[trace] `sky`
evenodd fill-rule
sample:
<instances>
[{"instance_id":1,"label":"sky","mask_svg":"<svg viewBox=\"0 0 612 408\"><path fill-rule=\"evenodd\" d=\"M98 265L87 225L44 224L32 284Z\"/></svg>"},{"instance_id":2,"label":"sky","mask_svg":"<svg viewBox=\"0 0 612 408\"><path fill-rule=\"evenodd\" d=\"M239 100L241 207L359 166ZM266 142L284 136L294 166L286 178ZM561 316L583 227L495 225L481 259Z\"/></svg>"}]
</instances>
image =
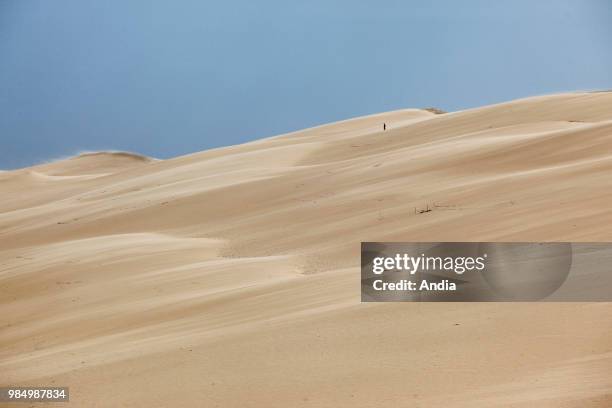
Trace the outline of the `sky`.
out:
<instances>
[{"instance_id":1,"label":"sky","mask_svg":"<svg viewBox=\"0 0 612 408\"><path fill-rule=\"evenodd\" d=\"M243 142L357 116L403 108L436 107L450 111L552 92L612 88L612 3L607 0L424 1L360 0L259 1L153 0L0 0L0 169L13 169L86 151L127 150L162 159Z\"/></svg>"}]
</instances>

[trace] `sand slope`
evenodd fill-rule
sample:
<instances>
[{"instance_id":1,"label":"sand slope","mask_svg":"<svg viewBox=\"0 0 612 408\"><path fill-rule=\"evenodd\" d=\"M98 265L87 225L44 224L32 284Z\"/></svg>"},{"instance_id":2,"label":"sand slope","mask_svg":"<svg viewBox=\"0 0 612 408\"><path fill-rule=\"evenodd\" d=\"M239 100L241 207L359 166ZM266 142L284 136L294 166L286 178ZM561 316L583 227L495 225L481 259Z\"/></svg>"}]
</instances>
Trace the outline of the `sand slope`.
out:
<instances>
[{"instance_id":1,"label":"sand slope","mask_svg":"<svg viewBox=\"0 0 612 408\"><path fill-rule=\"evenodd\" d=\"M161 161L125 154L101 153L0 174L0 380L2 384L68 385L71 389L71 407L201 406L206 407L369 407L612 407L612 304L359 304L359 241L366 241L501 241L542 240L607 241L612 239L612 92L542 96L476 109L439 115L423 110L402 110L345 121L245 144Z\"/></svg>"}]
</instances>

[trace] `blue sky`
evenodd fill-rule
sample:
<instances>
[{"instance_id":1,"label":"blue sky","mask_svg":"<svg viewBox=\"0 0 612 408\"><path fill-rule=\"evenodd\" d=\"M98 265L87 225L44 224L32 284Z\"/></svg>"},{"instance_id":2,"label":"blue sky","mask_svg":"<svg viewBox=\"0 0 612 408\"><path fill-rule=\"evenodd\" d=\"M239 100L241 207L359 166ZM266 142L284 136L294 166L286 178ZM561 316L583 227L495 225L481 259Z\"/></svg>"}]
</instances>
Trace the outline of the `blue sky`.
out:
<instances>
[{"instance_id":1,"label":"blue sky","mask_svg":"<svg viewBox=\"0 0 612 408\"><path fill-rule=\"evenodd\" d=\"M540 1L449 1L331 0L292 1L116 0L0 0L0 169L10 169L87 150L127 150L161 158L242 142L350 117L401 108L435 106L447 110L456 110L537 94L571 90L612 88L612 3L606 0Z\"/></svg>"}]
</instances>

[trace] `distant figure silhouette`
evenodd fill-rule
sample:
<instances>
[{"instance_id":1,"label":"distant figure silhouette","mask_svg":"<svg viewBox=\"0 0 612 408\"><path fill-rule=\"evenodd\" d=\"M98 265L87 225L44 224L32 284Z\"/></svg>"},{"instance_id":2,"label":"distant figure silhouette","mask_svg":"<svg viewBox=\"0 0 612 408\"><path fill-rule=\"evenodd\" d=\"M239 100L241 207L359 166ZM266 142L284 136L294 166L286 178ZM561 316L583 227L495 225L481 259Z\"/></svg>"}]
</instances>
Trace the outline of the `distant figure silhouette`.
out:
<instances>
[{"instance_id":1,"label":"distant figure silhouette","mask_svg":"<svg viewBox=\"0 0 612 408\"><path fill-rule=\"evenodd\" d=\"M386 129L386 123L383 123L383 131L387 130Z\"/></svg>"}]
</instances>

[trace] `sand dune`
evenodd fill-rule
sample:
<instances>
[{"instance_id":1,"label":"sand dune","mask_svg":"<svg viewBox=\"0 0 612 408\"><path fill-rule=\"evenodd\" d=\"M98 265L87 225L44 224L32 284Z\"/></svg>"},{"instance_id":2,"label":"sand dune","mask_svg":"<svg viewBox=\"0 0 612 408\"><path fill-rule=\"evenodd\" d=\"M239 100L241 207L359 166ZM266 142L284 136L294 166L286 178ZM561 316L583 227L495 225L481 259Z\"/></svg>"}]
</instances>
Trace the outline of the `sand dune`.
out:
<instances>
[{"instance_id":1,"label":"sand dune","mask_svg":"<svg viewBox=\"0 0 612 408\"><path fill-rule=\"evenodd\" d=\"M93 154L0 174L0 384L70 386L72 407L159 406L248 407L612 407L612 306L608 304L359 304L359 241L612 241L612 92L543 95L481 108L442 114L412 109L367 116L248 143L166 160L151 160L137 155L110 153Z\"/></svg>"}]
</instances>

